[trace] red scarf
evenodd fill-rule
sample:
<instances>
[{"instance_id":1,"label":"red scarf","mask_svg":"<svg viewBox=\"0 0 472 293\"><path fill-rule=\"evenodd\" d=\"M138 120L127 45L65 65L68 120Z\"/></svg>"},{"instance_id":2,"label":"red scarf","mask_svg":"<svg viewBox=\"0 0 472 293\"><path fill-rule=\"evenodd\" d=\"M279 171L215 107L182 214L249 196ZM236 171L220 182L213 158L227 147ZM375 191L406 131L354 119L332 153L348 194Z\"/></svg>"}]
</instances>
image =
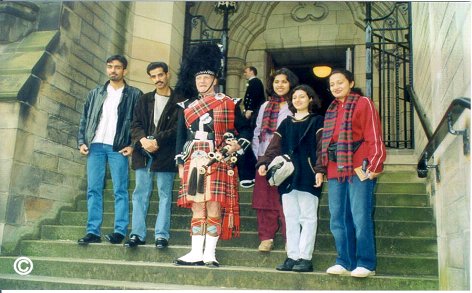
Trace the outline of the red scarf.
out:
<instances>
[{"instance_id":1,"label":"red scarf","mask_svg":"<svg viewBox=\"0 0 472 293\"><path fill-rule=\"evenodd\" d=\"M280 97L276 95L270 98L268 103L265 108L261 125L261 137L263 141L267 134L274 133L277 128L277 124L278 116L280 109L280 104L286 100L285 97Z\"/></svg>"},{"instance_id":2,"label":"red scarf","mask_svg":"<svg viewBox=\"0 0 472 293\"><path fill-rule=\"evenodd\" d=\"M340 117L342 121L337 143L337 150L336 152L337 156L338 178L342 178L351 175L353 171L353 153L352 118L355 107L360 96L352 93L346 98L344 105L344 117ZM322 137L322 162L326 167L328 163L328 158L327 149L331 142L338 114L338 107L342 103L335 99L329 106L325 115L324 125Z\"/></svg>"}]
</instances>

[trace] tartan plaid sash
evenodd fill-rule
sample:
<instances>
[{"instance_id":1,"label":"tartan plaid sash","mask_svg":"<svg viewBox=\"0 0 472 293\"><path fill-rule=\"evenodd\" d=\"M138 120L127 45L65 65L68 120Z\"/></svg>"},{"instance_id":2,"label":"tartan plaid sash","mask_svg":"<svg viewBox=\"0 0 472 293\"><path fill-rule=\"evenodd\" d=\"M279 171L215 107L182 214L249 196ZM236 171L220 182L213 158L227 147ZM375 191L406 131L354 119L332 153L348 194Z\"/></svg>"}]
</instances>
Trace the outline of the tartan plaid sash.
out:
<instances>
[{"instance_id":1,"label":"tartan plaid sash","mask_svg":"<svg viewBox=\"0 0 472 293\"><path fill-rule=\"evenodd\" d=\"M221 99L216 99L215 96L205 96L199 100L196 104L184 110L184 115L186 126L189 127L195 121L204 114L212 110L213 110L214 127L215 135L215 145L218 146L222 142L224 133L228 131L232 131L235 132L234 122L235 118L235 103L227 96L225 96Z\"/></svg>"},{"instance_id":2,"label":"tartan plaid sash","mask_svg":"<svg viewBox=\"0 0 472 293\"><path fill-rule=\"evenodd\" d=\"M352 116L358 100L360 96L351 93L346 99L344 105L345 113L341 125L338 139L336 152L337 156L337 162L338 178L342 178L351 175L353 171L353 147L352 124ZM341 103L336 99L331 103L326 112L325 117L322 139L322 162L326 167L328 164L328 155L327 150L329 145L330 145L336 123L336 119L338 112L338 108Z\"/></svg>"},{"instance_id":3,"label":"tartan plaid sash","mask_svg":"<svg viewBox=\"0 0 472 293\"><path fill-rule=\"evenodd\" d=\"M285 97L280 97L276 95L270 98L268 103L264 111L261 126L261 136L263 141L266 135L266 134L275 132L277 128L277 124L278 116L280 108L280 104L286 100Z\"/></svg>"}]
</instances>

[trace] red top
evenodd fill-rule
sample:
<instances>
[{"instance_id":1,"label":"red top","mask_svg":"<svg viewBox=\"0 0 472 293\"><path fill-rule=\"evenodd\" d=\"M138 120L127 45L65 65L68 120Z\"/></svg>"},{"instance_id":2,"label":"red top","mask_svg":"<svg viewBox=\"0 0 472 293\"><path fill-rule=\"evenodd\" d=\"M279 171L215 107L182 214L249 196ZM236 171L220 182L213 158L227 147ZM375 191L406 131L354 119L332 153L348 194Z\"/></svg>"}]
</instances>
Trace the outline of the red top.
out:
<instances>
[{"instance_id":1,"label":"red top","mask_svg":"<svg viewBox=\"0 0 472 293\"><path fill-rule=\"evenodd\" d=\"M352 122L352 129L353 141L358 141L363 140L363 142L353 156L353 167L356 168L362 165L363 158L367 158L369 162L367 169L372 172L379 173L383 171L383 163L386 158L386 149L382 139L382 133L380 119L379 115L373 103L369 98L361 96L358 101L353 113ZM339 103L337 113L337 117L332 139L333 142L337 142L339 136L340 128L344 115L344 102L337 100L333 101ZM336 162L328 161L327 178L332 179L338 177ZM354 175L355 171L351 174Z\"/></svg>"}]
</instances>

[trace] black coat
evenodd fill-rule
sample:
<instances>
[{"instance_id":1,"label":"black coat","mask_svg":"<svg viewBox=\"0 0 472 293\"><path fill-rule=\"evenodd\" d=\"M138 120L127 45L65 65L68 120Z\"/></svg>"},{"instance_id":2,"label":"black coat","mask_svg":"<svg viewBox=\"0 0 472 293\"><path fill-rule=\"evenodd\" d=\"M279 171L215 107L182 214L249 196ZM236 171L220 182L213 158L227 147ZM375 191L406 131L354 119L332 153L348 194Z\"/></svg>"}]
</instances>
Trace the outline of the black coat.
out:
<instances>
[{"instance_id":1,"label":"black coat","mask_svg":"<svg viewBox=\"0 0 472 293\"><path fill-rule=\"evenodd\" d=\"M294 173L281 184L278 188L280 195L288 193L294 189L296 190L308 192L319 197L321 193L321 188L314 188L316 172L326 174L326 170L321 161L321 139L324 120L323 116L312 114L301 120L297 120L293 117L287 117L280 125L272 139L263 157L258 160L257 168L263 164L268 165L277 156L283 154L288 154L295 150L291 156L295 168ZM314 121L299 145L300 139L310 123L310 119Z\"/></svg>"},{"instance_id":2,"label":"black coat","mask_svg":"<svg viewBox=\"0 0 472 293\"><path fill-rule=\"evenodd\" d=\"M244 106L244 110L249 110L253 111L252 115L251 124L254 129L255 125L255 121L257 117L258 112L261 106L265 101L265 97L263 84L262 84L261 80L256 77L248 81L248 85L246 91L243 104Z\"/></svg>"},{"instance_id":3,"label":"black coat","mask_svg":"<svg viewBox=\"0 0 472 293\"><path fill-rule=\"evenodd\" d=\"M159 148L156 152L152 154L153 160L151 171L160 172L177 172L174 159L176 139L177 120L179 107L176 102L176 99L172 91L168 101L164 108L159 121L157 127L154 126L154 111L155 95L156 91L143 94L135 108L131 130L132 140L135 148L132 157L132 162L131 166L134 170L145 167L148 161L147 156L143 153L141 144L139 140L144 137L150 136L154 136L157 141Z\"/></svg>"},{"instance_id":4,"label":"black coat","mask_svg":"<svg viewBox=\"0 0 472 293\"><path fill-rule=\"evenodd\" d=\"M79 124L79 129L77 138L78 144L78 149L83 143L90 147L100 121L104 102L107 96L107 88L110 82L109 80L103 85L98 86L89 92L85 103L83 109ZM130 127L133 117L133 111L138 101L142 94L140 90L134 87L130 86L125 81L125 85L122 94L121 100L118 106L118 119L116 127L116 132L113 143L113 151L117 152L122 149L131 145Z\"/></svg>"}]
</instances>

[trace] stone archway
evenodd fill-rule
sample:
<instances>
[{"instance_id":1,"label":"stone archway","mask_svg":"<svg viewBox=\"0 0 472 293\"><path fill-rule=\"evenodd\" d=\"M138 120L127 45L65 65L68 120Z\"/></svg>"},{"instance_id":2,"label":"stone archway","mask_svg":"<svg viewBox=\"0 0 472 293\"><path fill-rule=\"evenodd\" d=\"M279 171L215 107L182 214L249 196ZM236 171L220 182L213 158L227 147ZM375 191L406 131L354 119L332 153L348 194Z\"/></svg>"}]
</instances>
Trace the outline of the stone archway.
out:
<instances>
[{"instance_id":1,"label":"stone archway","mask_svg":"<svg viewBox=\"0 0 472 293\"><path fill-rule=\"evenodd\" d=\"M281 2L256 1L252 2L239 2L239 9L230 19L227 78L227 93L232 96L240 97L244 94L245 82L242 78L242 70L246 64L251 64L260 69L259 77L264 81L266 80L269 66L267 50L327 46L353 45L355 49L355 70L357 83L363 85L365 68L364 51L365 51L364 20L365 10L362 3L356 2L297 2L293 1ZM216 13L212 2L198 2L193 9L193 13L205 16L208 23L215 27L221 27L223 17Z\"/></svg>"}]
</instances>

